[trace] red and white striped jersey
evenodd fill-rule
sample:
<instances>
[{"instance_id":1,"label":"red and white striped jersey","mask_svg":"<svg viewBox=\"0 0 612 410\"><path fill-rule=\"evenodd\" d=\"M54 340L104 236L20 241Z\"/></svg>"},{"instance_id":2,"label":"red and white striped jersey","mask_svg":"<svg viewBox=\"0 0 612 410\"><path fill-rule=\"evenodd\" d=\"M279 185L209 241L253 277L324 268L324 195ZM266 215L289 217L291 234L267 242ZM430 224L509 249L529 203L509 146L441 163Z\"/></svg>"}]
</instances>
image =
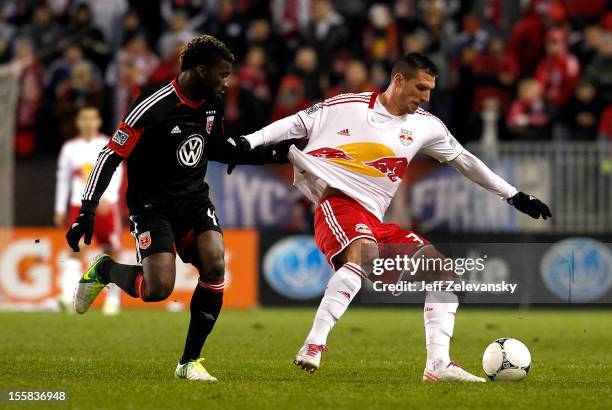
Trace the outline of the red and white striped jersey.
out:
<instances>
[{"instance_id":1,"label":"red and white striped jersey","mask_svg":"<svg viewBox=\"0 0 612 410\"><path fill-rule=\"evenodd\" d=\"M418 153L426 154L442 162L451 161L461 153L463 148L453 137L440 119L420 108L413 114L398 116L391 115L377 100L377 92L356 94L342 94L324 101L298 113L296 124L308 138L308 143L302 151L293 146L289 153L289 159L294 164L295 184L311 201L318 202L325 188L332 187L340 190L358 202L382 221L384 215L402 180L412 158ZM299 130L293 130L292 134L298 134Z\"/></svg>"},{"instance_id":2,"label":"red and white striped jersey","mask_svg":"<svg viewBox=\"0 0 612 410\"><path fill-rule=\"evenodd\" d=\"M59 156L56 177L56 186L55 213L66 213L66 207L68 203L68 197L70 196L69 205L80 206L82 198L88 178L92 171L98 157L99 152L107 145L109 138L104 135L100 135L88 141L84 138L78 137L68 141L63 145ZM122 178L122 167L119 168L112 178L109 187L103 194L102 199L110 203L117 203L119 199L119 194Z\"/></svg>"}]
</instances>

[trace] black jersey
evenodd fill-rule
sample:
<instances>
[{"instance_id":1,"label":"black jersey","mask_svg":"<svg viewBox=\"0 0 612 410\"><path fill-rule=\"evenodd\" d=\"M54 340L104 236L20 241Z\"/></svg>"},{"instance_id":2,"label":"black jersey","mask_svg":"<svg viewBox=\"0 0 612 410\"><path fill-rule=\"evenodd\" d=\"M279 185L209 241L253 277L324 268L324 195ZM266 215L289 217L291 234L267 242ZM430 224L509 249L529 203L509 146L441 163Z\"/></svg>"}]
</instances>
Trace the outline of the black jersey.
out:
<instances>
[{"instance_id":1,"label":"black jersey","mask_svg":"<svg viewBox=\"0 0 612 410\"><path fill-rule=\"evenodd\" d=\"M191 101L184 96L175 80L168 84L141 96L133 103L123 121L109 142L108 148L127 160L128 189L127 194L128 206L132 209L148 203L161 203L178 197L208 194L208 187L204 180L207 164L206 146L214 146L219 140L224 140L222 124L222 108L220 104L206 101Z\"/></svg>"}]
</instances>

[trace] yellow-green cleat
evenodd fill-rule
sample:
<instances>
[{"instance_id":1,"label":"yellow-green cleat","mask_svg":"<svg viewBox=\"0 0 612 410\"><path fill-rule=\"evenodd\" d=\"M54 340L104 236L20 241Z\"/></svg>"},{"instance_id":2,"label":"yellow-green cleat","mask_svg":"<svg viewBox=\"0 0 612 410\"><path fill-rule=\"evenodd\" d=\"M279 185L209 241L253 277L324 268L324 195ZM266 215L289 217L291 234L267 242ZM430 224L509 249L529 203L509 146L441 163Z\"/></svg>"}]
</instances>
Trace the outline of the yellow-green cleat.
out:
<instances>
[{"instance_id":1,"label":"yellow-green cleat","mask_svg":"<svg viewBox=\"0 0 612 410\"><path fill-rule=\"evenodd\" d=\"M181 365L179 362L175 371L175 377L179 378L183 378L189 380L195 380L200 381L206 383L217 383L218 380L207 371L202 364L205 358L198 358L200 359L193 360Z\"/></svg>"},{"instance_id":2,"label":"yellow-green cleat","mask_svg":"<svg viewBox=\"0 0 612 410\"><path fill-rule=\"evenodd\" d=\"M101 278L98 272L98 270L100 263L106 260L112 260L107 254L100 254L94 258L91 264L76 286L73 301L75 311L80 314L84 313L87 311L98 295L107 285Z\"/></svg>"}]
</instances>

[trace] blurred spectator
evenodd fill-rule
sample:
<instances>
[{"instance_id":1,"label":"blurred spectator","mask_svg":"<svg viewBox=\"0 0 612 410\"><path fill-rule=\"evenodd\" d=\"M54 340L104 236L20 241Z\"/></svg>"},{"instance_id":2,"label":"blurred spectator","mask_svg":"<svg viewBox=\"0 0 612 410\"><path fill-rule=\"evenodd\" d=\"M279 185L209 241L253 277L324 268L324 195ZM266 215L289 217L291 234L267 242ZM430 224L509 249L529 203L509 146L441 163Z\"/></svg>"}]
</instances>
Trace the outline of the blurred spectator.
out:
<instances>
[{"instance_id":1,"label":"blurred spectator","mask_svg":"<svg viewBox=\"0 0 612 410\"><path fill-rule=\"evenodd\" d=\"M272 22L276 32L281 36L289 49L294 50L297 48L300 41L300 36L302 32L307 26L310 20L310 12L312 0L271 0L270 3Z\"/></svg>"},{"instance_id":2,"label":"blurred spectator","mask_svg":"<svg viewBox=\"0 0 612 410\"><path fill-rule=\"evenodd\" d=\"M19 33L20 37L29 39L37 52L41 61L47 62L52 58L55 51L58 40L63 36L59 26L54 20L50 10L44 5L39 5L34 9L33 21L22 28Z\"/></svg>"},{"instance_id":3,"label":"blurred spectator","mask_svg":"<svg viewBox=\"0 0 612 410\"><path fill-rule=\"evenodd\" d=\"M491 40L487 50L479 54L474 61L473 66L474 81L476 86L473 107L474 111L480 111L483 100L490 97L495 97L501 106L501 110L506 112L509 108L512 98L513 87L518 73L518 67L512 56L505 52L503 39L494 36Z\"/></svg>"},{"instance_id":4,"label":"blurred spectator","mask_svg":"<svg viewBox=\"0 0 612 410\"><path fill-rule=\"evenodd\" d=\"M46 81L47 93L51 98L61 94L61 88L66 86L66 85L69 80L72 67L79 62L84 61L84 58L82 50L78 44L69 44L63 51L62 56L52 62L47 70L47 76Z\"/></svg>"},{"instance_id":5,"label":"blurred spectator","mask_svg":"<svg viewBox=\"0 0 612 410\"><path fill-rule=\"evenodd\" d=\"M290 57L284 48L284 42L280 40L276 34L272 32L270 23L264 19L256 19L250 25L247 32L247 40L249 47L259 47L263 50L266 57L268 70L273 80L275 75L290 62ZM278 78L271 88L276 89Z\"/></svg>"},{"instance_id":6,"label":"blurred spectator","mask_svg":"<svg viewBox=\"0 0 612 410\"><path fill-rule=\"evenodd\" d=\"M556 109L562 108L572 96L580 73L580 64L576 57L568 52L566 42L566 35L562 29L552 29L547 32L546 39L546 54L539 63L535 75L536 79L540 82L547 100Z\"/></svg>"},{"instance_id":7,"label":"blurred spectator","mask_svg":"<svg viewBox=\"0 0 612 410\"><path fill-rule=\"evenodd\" d=\"M590 141L596 139L598 123L598 119L602 111L603 105L597 96L596 91L592 84L582 81L576 88L574 95L563 109L561 113L561 119L567 130L567 138L576 141Z\"/></svg>"},{"instance_id":8,"label":"blurred spectator","mask_svg":"<svg viewBox=\"0 0 612 410\"><path fill-rule=\"evenodd\" d=\"M188 21L188 29L194 29L202 25L211 11L210 6L213 2L205 0L161 0L160 7L160 12L162 17L169 26L176 13L180 13L186 16Z\"/></svg>"},{"instance_id":9,"label":"blurred spectator","mask_svg":"<svg viewBox=\"0 0 612 410\"><path fill-rule=\"evenodd\" d=\"M69 25L62 37L61 44L72 43L79 44L85 57L95 63L101 70L105 69L110 57L110 46L99 29L94 26L93 19L89 5L85 4L79 4L73 14Z\"/></svg>"},{"instance_id":10,"label":"blurred spectator","mask_svg":"<svg viewBox=\"0 0 612 410\"><path fill-rule=\"evenodd\" d=\"M197 35L194 31L190 30L188 26L189 21L187 15L183 12L177 11L169 23L169 27L161 36L158 43L158 48L161 58L165 59L172 56L175 52L176 44L179 43L185 44Z\"/></svg>"},{"instance_id":11,"label":"blurred spectator","mask_svg":"<svg viewBox=\"0 0 612 410\"><path fill-rule=\"evenodd\" d=\"M339 94L348 93L360 93L370 91L380 92L380 89L375 85L369 81L367 68L363 62L354 59L348 66L346 71L345 78L338 86L329 89L324 97L329 98Z\"/></svg>"},{"instance_id":12,"label":"blurred spectator","mask_svg":"<svg viewBox=\"0 0 612 410\"><path fill-rule=\"evenodd\" d=\"M134 36L139 35L143 35L148 39L148 32L145 25L141 21L140 17L135 10L131 9L123 16L122 21L122 44L125 44L131 40Z\"/></svg>"},{"instance_id":13,"label":"blurred spectator","mask_svg":"<svg viewBox=\"0 0 612 410\"><path fill-rule=\"evenodd\" d=\"M574 17L578 17L584 19L595 19L601 16L606 10L607 5L605 0L591 0L587 1L581 0L564 0L563 3L565 6L569 15Z\"/></svg>"},{"instance_id":14,"label":"blurred spectator","mask_svg":"<svg viewBox=\"0 0 612 410\"><path fill-rule=\"evenodd\" d=\"M388 71L382 63L374 63L371 67L369 73L369 78L373 85L380 90L386 89L389 83Z\"/></svg>"},{"instance_id":15,"label":"blurred spectator","mask_svg":"<svg viewBox=\"0 0 612 410\"><path fill-rule=\"evenodd\" d=\"M441 52L446 56L450 55L454 44L456 33L456 28L452 20L448 19L444 6L440 2L434 1L432 2L426 2L424 6L424 12L423 21L428 34L429 52Z\"/></svg>"},{"instance_id":16,"label":"blurred spectator","mask_svg":"<svg viewBox=\"0 0 612 410\"><path fill-rule=\"evenodd\" d=\"M148 83L152 86L155 86L167 83L173 80L180 72L180 53L185 44L185 43L179 41L175 45L173 53L161 60L148 79Z\"/></svg>"},{"instance_id":17,"label":"blurred spectator","mask_svg":"<svg viewBox=\"0 0 612 410\"><path fill-rule=\"evenodd\" d=\"M598 127L598 138L605 141L612 143L612 105L608 105L603 112L600 119Z\"/></svg>"},{"instance_id":18,"label":"blurred spectator","mask_svg":"<svg viewBox=\"0 0 612 410\"><path fill-rule=\"evenodd\" d=\"M287 75L281 82L279 89L269 122L272 122L294 114L301 110L308 108L312 104L306 97L303 84L299 77L292 75Z\"/></svg>"},{"instance_id":19,"label":"blurred spectator","mask_svg":"<svg viewBox=\"0 0 612 410\"><path fill-rule=\"evenodd\" d=\"M112 44L118 44L119 42L117 37L122 33L117 30L117 24L128 11L128 0L76 0L75 3L84 3L88 5L93 19L94 26L101 30L106 40Z\"/></svg>"},{"instance_id":20,"label":"blurred spectator","mask_svg":"<svg viewBox=\"0 0 612 410\"><path fill-rule=\"evenodd\" d=\"M526 78L519 83L517 99L513 103L507 117L507 124L511 135L517 139L524 140L537 140L550 139L550 113L545 99L544 99L542 87L538 81L532 78Z\"/></svg>"},{"instance_id":21,"label":"blurred spectator","mask_svg":"<svg viewBox=\"0 0 612 410\"><path fill-rule=\"evenodd\" d=\"M479 53L483 52L488 45L490 36L489 34L480 27L480 22L476 16L472 15L466 15L463 19L463 30L458 35L455 41L454 49L454 53L464 60L470 62L474 60Z\"/></svg>"},{"instance_id":22,"label":"blurred spectator","mask_svg":"<svg viewBox=\"0 0 612 410\"><path fill-rule=\"evenodd\" d=\"M66 141L71 138L78 132L75 121L77 114L81 108L87 106L96 107L100 112L103 106L104 98L101 86L101 81L92 63L85 61L74 64L71 68L71 75L68 83L68 87L62 89L58 96L58 100L55 106L57 121L59 125L60 137L62 142Z\"/></svg>"},{"instance_id":23,"label":"blurred spectator","mask_svg":"<svg viewBox=\"0 0 612 410\"><path fill-rule=\"evenodd\" d=\"M271 104L272 98L268 75L266 69L266 62L267 58L263 49L259 47L251 47L248 51L244 64L238 70L237 76L241 86L246 89L251 91L260 104L266 105Z\"/></svg>"},{"instance_id":24,"label":"blurred spectator","mask_svg":"<svg viewBox=\"0 0 612 410\"><path fill-rule=\"evenodd\" d=\"M301 79L303 85L306 98L312 101L319 101L323 95L320 84L320 73L318 70L318 61L316 51L311 47L303 47L297 50L295 58L294 67L291 73Z\"/></svg>"},{"instance_id":25,"label":"blurred spectator","mask_svg":"<svg viewBox=\"0 0 612 410\"><path fill-rule=\"evenodd\" d=\"M150 49L143 33L140 33L133 36L124 47L119 50L115 58L108 67L106 75L106 82L111 86L115 86L115 93L113 101L113 107L114 111L113 122L118 123L119 119L123 117L126 112L128 107L147 85L147 80L156 68L159 62L158 58Z\"/></svg>"},{"instance_id":26,"label":"blurred spectator","mask_svg":"<svg viewBox=\"0 0 612 410\"><path fill-rule=\"evenodd\" d=\"M387 5L376 3L371 6L368 14L369 20L365 28L363 35L363 45L365 54L365 58L368 63L377 62L382 62L388 65L393 64L398 57L399 45L399 39L398 28Z\"/></svg>"},{"instance_id":27,"label":"blurred spectator","mask_svg":"<svg viewBox=\"0 0 612 410\"><path fill-rule=\"evenodd\" d=\"M584 79L594 85L599 96L603 99L606 104L612 104L612 29L603 33L599 45L597 54L593 59L590 65L586 67Z\"/></svg>"},{"instance_id":28,"label":"blurred spectator","mask_svg":"<svg viewBox=\"0 0 612 410\"><path fill-rule=\"evenodd\" d=\"M11 51L10 44L5 37L1 34L0 35L0 64L4 64L10 61L11 59L12 52Z\"/></svg>"},{"instance_id":29,"label":"blurred spectator","mask_svg":"<svg viewBox=\"0 0 612 410\"><path fill-rule=\"evenodd\" d=\"M312 20L304 32L304 42L312 47L316 50L318 55L319 69L323 75L327 75L331 72L334 53L347 46L349 34L344 23L344 19L334 8L331 0L313 0L313 11Z\"/></svg>"},{"instance_id":30,"label":"blurred spectator","mask_svg":"<svg viewBox=\"0 0 612 410\"><path fill-rule=\"evenodd\" d=\"M229 81L227 90L225 94L224 127L225 133L230 136L245 135L255 131L260 128L267 125L267 117L270 111L256 99L251 91L243 86L236 75L231 75Z\"/></svg>"},{"instance_id":31,"label":"blurred spectator","mask_svg":"<svg viewBox=\"0 0 612 410\"><path fill-rule=\"evenodd\" d=\"M518 64L519 75L529 74L533 73L544 48L544 41L545 27L544 22L540 15L536 12L532 2L528 2L521 17L514 26L508 40L508 50Z\"/></svg>"},{"instance_id":32,"label":"blurred spectator","mask_svg":"<svg viewBox=\"0 0 612 410\"><path fill-rule=\"evenodd\" d=\"M592 61L597 54L600 46L602 35L602 31L599 25L591 25L586 27L581 35L581 39L571 51L577 56L583 67L587 67Z\"/></svg>"},{"instance_id":33,"label":"blurred spectator","mask_svg":"<svg viewBox=\"0 0 612 410\"><path fill-rule=\"evenodd\" d=\"M16 33L16 29L14 25L8 21L8 17L6 14L5 10L0 10L0 38L4 38L7 43L11 41Z\"/></svg>"},{"instance_id":34,"label":"blurred spectator","mask_svg":"<svg viewBox=\"0 0 612 410\"><path fill-rule=\"evenodd\" d=\"M28 41L23 39L18 39L15 44L15 49L13 63L17 65L21 71L19 94L17 106L16 131L15 134L15 152L18 157L28 157L35 153L36 145L36 128L38 112L43 100L43 80L44 72L43 68L38 61L32 44Z\"/></svg>"},{"instance_id":35,"label":"blurred spectator","mask_svg":"<svg viewBox=\"0 0 612 410\"><path fill-rule=\"evenodd\" d=\"M203 32L213 35L226 44L227 46L236 57L239 62L243 59L246 51L246 32L248 25L246 18L238 9L237 4L237 0L218 0L218 6L215 14L211 13L204 26Z\"/></svg>"}]
</instances>

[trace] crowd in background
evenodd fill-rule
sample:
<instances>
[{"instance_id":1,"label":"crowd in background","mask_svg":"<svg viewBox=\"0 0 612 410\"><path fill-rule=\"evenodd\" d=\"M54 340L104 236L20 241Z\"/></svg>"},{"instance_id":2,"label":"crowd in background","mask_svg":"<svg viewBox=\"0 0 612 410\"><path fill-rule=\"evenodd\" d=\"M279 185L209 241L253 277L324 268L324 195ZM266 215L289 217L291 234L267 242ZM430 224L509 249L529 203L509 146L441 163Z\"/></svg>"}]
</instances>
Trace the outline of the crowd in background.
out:
<instances>
[{"instance_id":1,"label":"crowd in background","mask_svg":"<svg viewBox=\"0 0 612 410\"><path fill-rule=\"evenodd\" d=\"M499 139L524 141L547 140L593 141L612 138L612 14L607 0L403 0L377 1L355 0L74 0L0 0L0 64L13 64L22 70L16 122L15 152L18 157L56 153L63 142L75 135L74 116L81 105L96 105L103 114L105 131L110 134L133 100L146 88L166 83L179 74L178 57L182 44L201 33L211 34L224 41L237 57L225 104L225 130L232 135L247 133L332 95L348 92L383 91L388 83L390 68L400 54L417 51L428 55L441 70L427 110L441 117L461 142L480 139L486 123L494 122Z\"/></svg>"}]
</instances>

